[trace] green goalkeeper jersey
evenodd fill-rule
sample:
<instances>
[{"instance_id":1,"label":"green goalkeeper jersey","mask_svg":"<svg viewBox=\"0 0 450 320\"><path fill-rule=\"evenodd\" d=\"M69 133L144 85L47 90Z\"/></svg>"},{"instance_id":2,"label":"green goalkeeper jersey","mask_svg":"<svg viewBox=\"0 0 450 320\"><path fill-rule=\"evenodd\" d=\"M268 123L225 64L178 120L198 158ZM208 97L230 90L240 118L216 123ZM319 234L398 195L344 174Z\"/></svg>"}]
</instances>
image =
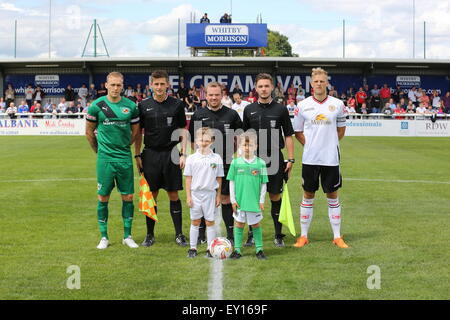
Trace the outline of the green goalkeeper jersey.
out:
<instances>
[{"instance_id":1,"label":"green goalkeeper jersey","mask_svg":"<svg viewBox=\"0 0 450 320\"><path fill-rule=\"evenodd\" d=\"M260 210L260 196L262 184L267 183L268 179L266 164L262 159L257 157L250 163L247 162L241 157L232 160L227 177L227 180L234 181L235 187L236 200L242 211L259 212Z\"/></svg>"},{"instance_id":2,"label":"green goalkeeper jersey","mask_svg":"<svg viewBox=\"0 0 450 320\"><path fill-rule=\"evenodd\" d=\"M130 148L131 140L131 125L139 122L139 112L135 103L126 98L122 98L119 102L115 103L108 100L106 95L93 101L87 112L86 120L97 123L98 159L114 162L132 161Z\"/></svg>"}]
</instances>

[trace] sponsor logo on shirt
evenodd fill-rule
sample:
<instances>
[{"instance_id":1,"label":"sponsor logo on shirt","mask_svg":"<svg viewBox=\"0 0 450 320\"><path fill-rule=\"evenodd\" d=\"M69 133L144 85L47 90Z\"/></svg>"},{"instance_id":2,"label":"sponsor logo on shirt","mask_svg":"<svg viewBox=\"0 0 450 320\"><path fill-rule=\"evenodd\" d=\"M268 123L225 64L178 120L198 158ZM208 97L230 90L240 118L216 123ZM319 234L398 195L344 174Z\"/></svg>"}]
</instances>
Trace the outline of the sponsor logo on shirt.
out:
<instances>
[{"instance_id":1,"label":"sponsor logo on shirt","mask_svg":"<svg viewBox=\"0 0 450 320\"><path fill-rule=\"evenodd\" d=\"M130 111L130 109L128 108L121 108L122 113L124 114L128 114Z\"/></svg>"},{"instance_id":2,"label":"sponsor logo on shirt","mask_svg":"<svg viewBox=\"0 0 450 320\"><path fill-rule=\"evenodd\" d=\"M302 111L305 112L306 112L314 110L314 108L312 107L308 108L307 108Z\"/></svg>"},{"instance_id":3,"label":"sponsor logo on shirt","mask_svg":"<svg viewBox=\"0 0 450 320\"><path fill-rule=\"evenodd\" d=\"M260 171L256 169L253 169L252 168L251 173L253 176L257 176L258 175Z\"/></svg>"},{"instance_id":4,"label":"sponsor logo on shirt","mask_svg":"<svg viewBox=\"0 0 450 320\"><path fill-rule=\"evenodd\" d=\"M336 106L332 105L331 105L328 107L330 112L334 112L336 110Z\"/></svg>"},{"instance_id":5,"label":"sponsor logo on shirt","mask_svg":"<svg viewBox=\"0 0 450 320\"><path fill-rule=\"evenodd\" d=\"M211 163L210 165L212 169L216 169L217 168L217 164L215 163Z\"/></svg>"},{"instance_id":6,"label":"sponsor logo on shirt","mask_svg":"<svg viewBox=\"0 0 450 320\"><path fill-rule=\"evenodd\" d=\"M311 120L311 123L315 125L331 125L332 123L332 122L328 120L326 116L323 114L318 114L314 120Z\"/></svg>"},{"instance_id":7,"label":"sponsor logo on shirt","mask_svg":"<svg viewBox=\"0 0 450 320\"><path fill-rule=\"evenodd\" d=\"M276 126L276 120L270 120L270 122L271 128L275 128Z\"/></svg>"},{"instance_id":8,"label":"sponsor logo on shirt","mask_svg":"<svg viewBox=\"0 0 450 320\"><path fill-rule=\"evenodd\" d=\"M167 124L168 126L172 125L173 119L173 117L167 117Z\"/></svg>"}]
</instances>

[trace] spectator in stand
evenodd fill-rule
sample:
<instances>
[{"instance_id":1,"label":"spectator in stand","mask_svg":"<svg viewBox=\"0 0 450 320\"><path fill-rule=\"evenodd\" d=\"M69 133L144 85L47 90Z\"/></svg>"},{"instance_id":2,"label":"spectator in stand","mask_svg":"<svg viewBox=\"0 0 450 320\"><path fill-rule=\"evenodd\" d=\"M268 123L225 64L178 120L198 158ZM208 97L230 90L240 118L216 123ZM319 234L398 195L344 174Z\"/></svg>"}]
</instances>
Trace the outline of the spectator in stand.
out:
<instances>
[{"instance_id":1,"label":"spectator in stand","mask_svg":"<svg viewBox=\"0 0 450 320\"><path fill-rule=\"evenodd\" d=\"M425 113L427 109L424 105L423 103L420 103L418 108L416 108L416 113L421 114L425 114Z\"/></svg>"},{"instance_id":2,"label":"spectator in stand","mask_svg":"<svg viewBox=\"0 0 450 320\"><path fill-rule=\"evenodd\" d=\"M151 96L151 90L149 85L146 85L143 91L143 99L145 99L146 98ZM144 97L145 95L145 98Z\"/></svg>"},{"instance_id":3,"label":"spectator in stand","mask_svg":"<svg viewBox=\"0 0 450 320\"><path fill-rule=\"evenodd\" d=\"M180 84L179 88L177 92L177 96L179 100L185 101L185 99L188 95L189 91L188 90L185 86L184 82L180 82Z\"/></svg>"},{"instance_id":4,"label":"spectator in stand","mask_svg":"<svg viewBox=\"0 0 450 320\"><path fill-rule=\"evenodd\" d=\"M254 95L252 91L248 93L250 94L249 95L245 100L249 102L249 103L253 103L256 102L257 98Z\"/></svg>"},{"instance_id":5,"label":"spectator in stand","mask_svg":"<svg viewBox=\"0 0 450 320\"><path fill-rule=\"evenodd\" d=\"M444 101L442 100L440 100L440 104L438 108L437 109L437 113L440 114L444 114L445 112L445 108Z\"/></svg>"},{"instance_id":6,"label":"spectator in stand","mask_svg":"<svg viewBox=\"0 0 450 320\"><path fill-rule=\"evenodd\" d=\"M76 113L83 113L83 111L85 107L86 106L82 107L84 106L80 103L79 102L76 106ZM80 115L77 116L78 120L79 119L83 117Z\"/></svg>"},{"instance_id":7,"label":"spectator in stand","mask_svg":"<svg viewBox=\"0 0 450 320\"><path fill-rule=\"evenodd\" d=\"M374 88L370 90L370 96L379 95L379 91L380 91L377 84L374 84L373 87Z\"/></svg>"},{"instance_id":8,"label":"spectator in stand","mask_svg":"<svg viewBox=\"0 0 450 320\"><path fill-rule=\"evenodd\" d=\"M408 105L405 112L408 114L414 114L416 113L415 108L415 106L411 100L408 103ZM412 119L415 117L407 117L407 119Z\"/></svg>"},{"instance_id":9,"label":"spectator in stand","mask_svg":"<svg viewBox=\"0 0 450 320\"><path fill-rule=\"evenodd\" d=\"M387 101L381 111L381 113L382 113L389 116L389 115L393 115L392 114L393 109L391 109L389 101L388 103Z\"/></svg>"},{"instance_id":10,"label":"spectator in stand","mask_svg":"<svg viewBox=\"0 0 450 320\"><path fill-rule=\"evenodd\" d=\"M31 84L28 84L24 91L26 103L27 103L28 107L31 107L33 100L33 96L35 91Z\"/></svg>"},{"instance_id":11,"label":"spectator in stand","mask_svg":"<svg viewBox=\"0 0 450 320\"><path fill-rule=\"evenodd\" d=\"M400 105L403 110L406 110L407 106L407 104L405 100L405 98L401 98L399 102Z\"/></svg>"},{"instance_id":12,"label":"spectator in stand","mask_svg":"<svg viewBox=\"0 0 450 320\"><path fill-rule=\"evenodd\" d=\"M11 102L14 102L15 98L15 92L13 86L12 88L12 84L8 84L5 93L5 101L7 106L9 106Z\"/></svg>"},{"instance_id":13,"label":"spectator in stand","mask_svg":"<svg viewBox=\"0 0 450 320\"><path fill-rule=\"evenodd\" d=\"M393 98L390 98L389 101L389 105L392 111L393 111L395 110L397 106L396 103L395 103Z\"/></svg>"},{"instance_id":14,"label":"spectator in stand","mask_svg":"<svg viewBox=\"0 0 450 320\"><path fill-rule=\"evenodd\" d=\"M433 114L437 112L435 111L437 110L433 109L432 105L429 105L426 107L425 114Z\"/></svg>"},{"instance_id":15,"label":"spectator in stand","mask_svg":"<svg viewBox=\"0 0 450 320\"><path fill-rule=\"evenodd\" d=\"M95 84L91 83L88 92L87 102L92 102L92 101L97 99L97 91L95 87Z\"/></svg>"},{"instance_id":16,"label":"spectator in stand","mask_svg":"<svg viewBox=\"0 0 450 320\"><path fill-rule=\"evenodd\" d=\"M31 113L40 114L44 113L45 111L42 106L41 103L37 102L32 106L32 107L30 111ZM43 118L43 115L35 115L34 118Z\"/></svg>"},{"instance_id":17,"label":"spectator in stand","mask_svg":"<svg viewBox=\"0 0 450 320\"><path fill-rule=\"evenodd\" d=\"M81 87L80 89L79 87L78 95L81 100L81 103L83 107L86 105L88 96L88 89L86 85L86 84L83 83Z\"/></svg>"},{"instance_id":18,"label":"spectator in stand","mask_svg":"<svg viewBox=\"0 0 450 320\"><path fill-rule=\"evenodd\" d=\"M75 102L73 101L69 101L69 105L67 109L66 108L66 113L70 114L69 115L68 118L77 118L77 116L76 115L72 115L72 114L77 113L77 109L75 105Z\"/></svg>"},{"instance_id":19,"label":"spectator in stand","mask_svg":"<svg viewBox=\"0 0 450 320\"><path fill-rule=\"evenodd\" d=\"M444 112L448 114L450 113L450 91L447 91L443 99L442 98L444 105Z\"/></svg>"},{"instance_id":20,"label":"spectator in stand","mask_svg":"<svg viewBox=\"0 0 450 320\"><path fill-rule=\"evenodd\" d=\"M173 89L171 84L169 83L167 91L167 96L174 96L175 94L174 90ZM137 96L139 100L139 95L137 95Z\"/></svg>"},{"instance_id":21,"label":"spectator in stand","mask_svg":"<svg viewBox=\"0 0 450 320\"><path fill-rule=\"evenodd\" d=\"M52 104L51 107L51 118L55 119L57 118L57 114L60 113L60 112L57 107L56 104Z\"/></svg>"},{"instance_id":22,"label":"spectator in stand","mask_svg":"<svg viewBox=\"0 0 450 320\"><path fill-rule=\"evenodd\" d=\"M65 90L64 97L67 102L71 102L75 101L75 92L71 85L69 84Z\"/></svg>"},{"instance_id":23,"label":"spectator in stand","mask_svg":"<svg viewBox=\"0 0 450 320\"><path fill-rule=\"evenodd\" d=\"M367 95L363 88L364 87L360 87L358 92L357 92L355 96L356 104L356 108L354 108L358 111L356 112L360 112L361 107L363 103L366 103Z\"/></svg>"},{"instance_id":24,"label":"spectator in stand","mask_svg":"<svg viewBox=\"0 0 450 320\"><path fill-rule=\"evenodd\" d=\"M411 101L416 107L417 105L417 99L416 92L417 94L417 89L414 85L408 92L408 97L409 101Z\"/></svg>"},{"instance_id":25,"label":"spectator in stand","mask_svg":"<svg viewBox=\"0 0 450 320\"><path fill-rule=\"evenodd\" d=\"M393 111L394 114L403 114L407 112L402 108L400 103L398 103L397 102L396 107ZM404 119L404 117L400 117L396 116L395 119Z\"/></svg>"},{"instance_id":26,"label":"spectator in stand","mask_svg":"<svg viewBox=\"0 0 450 320\"><path fill-rule=\"evenodd\" d=\"M288 95L288 101L290 100L294 101L296 100L297 92L297 88L294 87L294 84L291 84L287 91Z\"/></svg>"},{"instance_id":27,"label":"spectator in stand","mask_svg":"<svg viewBox=\"0 0 450 320\"><path fill-rule=\"evenodd\" d=\"M356 101L353 95L349 96L349 97L347 101L347 106L350 107L354 107L352 108L356 110Z\"/></svg>"},{"instance_id":28,"label":"spectator in stand","mask_svg":"<svg viewBox=\"0 0 450 320\"><path fill-rule=\"evenodd\" d=\"M297 91L297 95L301 95L306 97L306 92L304 88L303 89L302 84L299 84Z\"/></svg>"},{"instance_id":29,"label":"spectator in stand","mask_svg":"<svg viewBox=\"0 0 450 320\"><path fill-rule=\"evenodd\" d=\"M232 23L231 15L228 15L226 12L220 19L220 23Z\"/></svg>"},{"instance_id":30,"label":"spectator in stand","mask_svg":"<svg viewBox=\"0 0 450 320\"><path fill-rule=\"evenodd\" d=\"M207 106L207 100L202 100L201 103L200 108L206 108Z\"/></svg>"},{"instance_id":31,"label":"spectator in stand","mask_svg":"<svg viewBox=\"0 0 450 320\"><path fill-rule=\"evenodd\" d=\"M210 23L210 19L208 17L207 13L204 13L204 16L200 19L200 23Z\"/></svg>"},{"instance_id":32,"label":"spectator in stand","mask_svg":"<svg viewBox=\"0 0 450 320\"><path fill-rule=\"evenodd\" d=\"M276 88L274 90L274 94L275 98L278 103L284 103L285 99L284 91L282 86L281 82L278 82Z\"/></svg>"},{"instance_id":33,"label":"spectator in stand","mask_svg":"<svg viewBox=\"0 0 450 320\"><path fill-rule=\"evenodd\" d=\"M233 102L229 96L230 95L226 94L226 89L223 89L222 92L223 92L223 96L221 101L222 105L228 107L228 108L232 108Z\"/></svg>"},{"instance_id":34,"label":"spectator in stand","mask_svg":"<svg viewBox=\"0 0 450 320\"><path fill-rule=\"evenodd\" d=\"M395 103L401 102L400 101L400 99L403 94L403 90L401 89L400 85L397 85L395 90L394 91L392 95L392 99L393 98Z\"/></svg>"},{"instance_id":35,"label":"spectator in stand","mask_svg":"<svg viewBox=\"0 0 450 320\"><path fill-rule=\"evenodd\" d=\"M349 87L346 92L347 97L354 96L355 94L353 87Z\"/></svg>"},{"instance_id":36,"label":"spectator in stand","mask_svg":"<svg viewBox=\"0 0 450 320\"><path fill-rule=\"evenodd\" d=\"M49 119L53 116L51 115L53 111L52 105L49 100L49 102L43 107L44 109L44 113L47 113L44 116L45 119Z\"/></svg>"},{"instance_id":37,"label":"spectator in stand","mask_svg":"<svg viewBox=\"0 0 450 320\"><path fill-rule=\"evenodd\" d=\"M142 86L139 82L136 86L135 93L136 91L136 96L138 99L142 96L143 92ZM169 86L169 90L172 90L171 87L172 86Z\"/></svg>"},{"instance_id":38,"label":"spectator in stand","mask_svg":"<svg viewBox=\"0 0 450 320\"><path fill-rule=\"evenodd\" d=\"M16 117L16 113L18 112L17 108L14 103L15 102L11 102L10 101L9 106L6 110L6 114L11 118L9 119L15 119Z\"/></svg>"},{"instance_id":39,"label":"spectator in stand","mask_svg":"<svg viewBox=\"0 0 450 320\"><path fill-rule=\"evenodd\" d=\"M437 91L438 90L433 90L432 93L432 106L434 109L438 109L440 107L440 103L441 99Z\"/></svg>"},{"instance_id":40,"label":"spectator in stand","mask_svg":"<svg viewBox=\"0 0 450 320\"><path fill-rule=\"evenodd\" d=\"M417 98L417 102L420 106L420 98L422 97L423 93L423 92L422 88L418 88L416 92L415 91L416 100Z\"/></svg>"},{"instance_id":41,"label":"spectator in stand","mask_svg":"<svg viewBox=\"0 0 450 320\"><path fill-rule=\"evenodd\" d=\"M290 100L287 106L286 106L290 114L291 114L295 111L296 105L294 100Z\"/></svg>"},{"instance_id":42,"label":"spectator in stand","mask_svg":"<svg viewBox=\"0 0 450 320\"><path fill-rule=\"evenodd\" d=\"M232 97L235 93L239 93L242 97L243 92L241 88L240 88L238 84L236 84L231 93L232 95Z\"/></svg>"},{"instance_id":43,"label":"spectator in stand","mask_svg":"<svg viewBox=\"0 0 450 320\"><path fill-rule=\"evenodd\" d=\"M203 84L201 84L199 88L199 97L201 102L204 101L206 101L206 91Z\"/></svg>"},{"instance_id":44,"label":"spectator in stand","mask_svg":"<svg viewBox=\"0 0 450 320\"><path fill-rule=\"evenodd\" d=\"M33 95L33 101L38 101L36 102L41 103L43 100L45 96L45 91L44 93L43 89L39 86L38 85Z\"/></svg>"},{"instance_id":45,"label":"spectator in stand","mask_svg":"<svg viewBox=\"0 0 450 320\"><path fill-rule=\"evenodd\" d=\"M67 102L66 102L65 98L61 98L57 108L58 109L60 113L65 113L68 106Z\"/></svg>"},{"instance_id":46,"label":"spectator in stand","mask_svg":"<svg viewBox=\"0 0 450 320\"><path fill-rule=\"evenodd\" d=\"M351 114L355 114L356 112L356 110L354 106L348 105L346 107L345 105L344 111L345 109L346 113Z\"/></svg>"},{"instance_id":47,"label":"spectator in stand","mask_svg":"<svg viewBox=\"0 0 450 320\"><path fill-rule=\"evenodd\" d=\"M107 94L107 90L105 86L105 83L100 83L100 87L97 91L97 96L98 98L104 96L108 95Z\"/></svg>"},{"instance_id":48,"label":"spectator in stand","mask_svg":"<svg viewBox=\"0 0 450 320\"><path fill-rule=\"evenodd\" d=\"M361 108L360 113L363 114L368 114L369 112L367 106L366 102L365 104L364 102L361 106Z\"/></svg>"},{"instance_id":49,"label":"spectator in stand","mask_svg":"<svg viewBox=\"0 0 450 320\"><path fill-rule=\"evenodd\" d=\"M427 109L430 104L430 99L426 93L421 87L419 90L419 93L420 97L418 99L420 104L421 103L425 105L423 106Z\"/></svg>"},{"instance_id":50,"label":"spectator in stand","mask_svg":"<svg viewBox=\"0 0 450 320\"><path fill-rule=\"evenodd\" d=\"M242 100L242 94L241 94L238 92L237 92L233 94L234 105L233 103L232 108L232 109L236 111L239 115L241 119L241 121L243 120L243 116L244 110L247 105L249 105L249 102L247 101Z\"/></svg>"},{"instance_id":51,"label":"spectator in stand","mask_svg":"<svg viewBox=\"0 0 450 320\"><path fill-rule=\"evenodd\" d=\"M136 95L136 91L132 90L134 91L132 91L130 96L127 96L128 99L132 101L136 104L137 104L138 99Z\"/></svg>"},{"instance_id":52,"label":"spectator in stand","mask_svg":"<svg viewBox=\"0 0 450 320\"><path fill-rule=\"evenodd\" d=\"M388 102L391 97L391 90L386 83L382 86L384 87L380 89L380 93L381 105L384 106Z\"/></svg>"},{"instance_id":53,"label":"spectator in stand","mask_svg":"<svg viewBox=\"0 0 450 320\"><path fill-rule=\"evenodd\" d=\"M4 115L6 111L4 107L5 106L1 106L0 104L0 115L1 113L2 117L0 117L1 119L3 117L3 113Z\"/></svg>"},{"instance_id":54,"label":"spectator in stand","mask_svg":"<svg viewBox=\"0 0 450 320\"><path fill-rule=\"evenodd\" d=\"M51 105L51 100L49 99L43 106L44 112L47 112L48 109Z\"/></svg>"},{"instance_id":55,"label":"spectator in stand","mask_svg":"<svg viewBox=\"0 0 450 320\"><path fill-rule=\"evenodd\" d=\"M124 96L128 98L132 96L133 96L133 92L135 92L130 84L125 91L124 94Z\"/></svg>"},{"instance_id":56,"label":"spectator in stand","mask_svg":"<svg viewBox=\"0 0 450 320\"><path fill-rule=\"evenodd\" d=\"M347 96L345 92L342 92L340 96L340 101L341 99L344 103L344 105L347 105Z\"/></svg>"},{"instance_id":57,"label":"spectator in stand","mask_svg":"<svg viewBox=\"0 0 450 320\"><path fill-rule=\"evenodd\" d=\"M20 113L28 113L29 111L29 107L24 99L23 101L22 99L21 103L17 109L17 112ZM28 117L24 115L19 118L26 118Z\"/></svg>"},{"instance_id":58,"label":"spectator in stand","mask_svg":"<svg viewBox=\"0 0 450 320\"><path fill-rule=\"evenodd\" d=\"M306 98L304 95L301 95L297 94L296 99L296 104L297 104L302 101Z\"/></svg>"},{"instance_id":59,"label":"spectator in stand","mask_svg":"<svg viewBox=\"0 0 450 320\"><path fill-rule=\"evenodd\" d=\"M3 97L0 97L0 107L1 107L6 110L7 106L6 108L6 104Z\"/></svg>"},{"instance_id":60,"label":"spectator in stand","mask_svg":"<svg viewBox=\"0 0 450 320\"><path fill-rule=\"evenodd\" d=\"M333 97L338 98L338 94L337 91L336 91L334 86L331 86L329 91L328 95Z\"/></svg>"},{"instance_id":61,"label":"spectator in stand","mask_svg":"<svg viewBox=\"0 0 450 320\"><path fill-rule=\"evenodd\" d=\"M195 95L193 90L191 88L188 92L188 93L187 97L184 98L184 102L186 107L185 110L186 113L190 112L192 113L196 111L196 107L194 101L194 99Z\"/></svg>"}]
</instances>

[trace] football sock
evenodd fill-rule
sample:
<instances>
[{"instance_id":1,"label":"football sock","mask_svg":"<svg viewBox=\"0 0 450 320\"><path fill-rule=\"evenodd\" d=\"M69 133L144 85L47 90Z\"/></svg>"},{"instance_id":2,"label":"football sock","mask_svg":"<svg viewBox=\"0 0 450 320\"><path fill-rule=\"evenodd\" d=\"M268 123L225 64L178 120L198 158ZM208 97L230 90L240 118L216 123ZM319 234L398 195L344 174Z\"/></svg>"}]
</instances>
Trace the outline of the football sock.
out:
<instances>
[{"instance_id":1,"label":"football sock","mask_svg":"<svg viewBox=\"0 0 450 320\"><path fill-rule=\"evenodd\" d=\"M275 236L281 236L282 232L282 224L278 221L279 217L280 210L281 206L281 200L277 200L279 201L271 201L272 206L271 207L271 213L274 224L275 230Z\"/></svg>"},{"instance_id":2,"label":"football sock","mask_svg":"<svg viewBox=\"0 0 450 320\"><path fill-rule=\"evenodd\" d=\"M307 237L309 228L312 220L313 213L314 199L307 199L303 198L300 209L300 220L301 232L301 236Z\"/></svg>"},{"instance_id":3,"label":"football sock","mask_svg":"<svg viewBox=\"0 0 450 320\"><path fill-rule=\"evenodd\" d=\"M234 243L235 251L237 251L240 255L242 246L243 238L243 232L244 228L241 228L234 226L233 230L234 232Z\"/></svg>"},{"instance_id":4,"label":"football sock","mask_svg":"<svg viewBox=\"0 0 450 320\"><path fill-rule=\"evenodd\" d=\"M99 228L100 229L101 237L104 237L108 239L107 227L108 217L108 202L104 202L98 201L97 212Z\"/></svg>"},{"instance_id":5,"label":"football sock","mask_svg":"<svg viewBox=\"0 0 450 320\"><path fill-rule=\"evenodd\" d=\"M256 253L263 250L263 244L262 231L262 227L260 226L256 228L253 228L253 234L255 242L256 252Z\"/></svg>"},{"instance_id":6,"label":"football sock","mask_svg":"<svg viewBox=\"0 0 450 320\"><path fill-rule=\"evenodd\" d=\"M248 237L253 237L253 230L252 226L249 226L248 231Z\"/></svg>"},{"instance_id":7,"label":"football sock","mask_svg":"<svg viewBox=\"0 0 450 320\"><path fill-rule=\"evenodd\" d=\"M340 205L339 200L338 198L334 199L331 199L327 198L328 204L328 212L331 226L333 231L334 237L334 239L339 238L341 237L340 233L341 219L341 209Z\"/></svg>"},{"instance_id":8,"label":"football sock","mask_svg":"<svg viewBox=\"0 0 450 320\"><path fill-rule=\"evenodd\" d=\"M199 238L203 240L206 239L205 232L206 234L206 225L204 217L202 217L201 220L201 222L199 226Z\"/></svg>"},{"instance_id":9,"label":"football sock","mask_svg":"<svg viewBox=\"0 0 450 320\"><path fill-rule=\"evenodd\" d=\"M122 215L124 226L124 239L129 237L131 234L132 223L134 211L134 205L132 201L122 201Z\"/></svg>"},{"instance_id":10,"label":"football sock","mask_svg":"<svg viewBox=\"0 0 450 320\"><path fill-rule=\"evenodd\" d=\"M154 236L155 220L152 219L147 216L146 217L147 235L149 235ZM156 214L157 212L157 207L156 206L154 207Z\"/></svg>"},{"instance_id":11,"label":"football sock","mask_svg":"<svg viewBox=\"0 0 450 320\"><path fill-rule=\"evenodd\" d=\"M190 245L191 249L197 249L197 244L199 233L199 226L195 226L191 224L190 231Z\"/></svg>"},{"instance_id":12,"label":"football sock","mask_svg":"<svg viewBox=\"0 0 450 320\"><path fill-rule=\"evenodd\" d=\"M173 222L175 229L176 235L181 234L182 232L182 209L181 202L182 201L179 200L175 201L170 201L170 212Z\"/></svg>"},{"instance_id":13,"label":"football sock","mask_svg":"<svg viewBox=\"0 0 450 320\"><path fill-rule=\"evenodd\" d=\"M208 248L214 238L216 237L216 232L215 225L211 225L213 226L207 226L206 228L207 240Z\"/></svg>"},{"instance_id":14,"label":"football sock","mask_svg":"<svg viewBox=\"0 0 450 320\"><path fill-rule=\"evenodd\" d=\"M233 238L233 228L234 224L233 211L231 203L229 204L222 204L222 216L226 229L228 239L229 238Z\"/></svg>"}]
</instances>

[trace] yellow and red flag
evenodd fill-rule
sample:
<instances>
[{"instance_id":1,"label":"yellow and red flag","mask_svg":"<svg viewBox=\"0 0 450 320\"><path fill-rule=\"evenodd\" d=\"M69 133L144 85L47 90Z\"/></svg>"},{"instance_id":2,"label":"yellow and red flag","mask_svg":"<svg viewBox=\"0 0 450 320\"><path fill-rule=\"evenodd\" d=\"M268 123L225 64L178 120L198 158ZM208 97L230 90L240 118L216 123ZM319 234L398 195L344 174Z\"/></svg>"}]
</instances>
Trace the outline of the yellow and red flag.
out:
<instances>
[{"instance_id":1,"label":"yellow and red flag","mask_svg":"<svg viewBox=\"0 0 450 320\"><path fill-rule=\"evenodd\" d=\"M140 211L145 215L154 220L157 222L158 220L155 208L156 208L156 203L151 192L148 184L144 176L145 175L142 175L140 181L139 205L139 211Z\"/></svg>"}]
</instances>

